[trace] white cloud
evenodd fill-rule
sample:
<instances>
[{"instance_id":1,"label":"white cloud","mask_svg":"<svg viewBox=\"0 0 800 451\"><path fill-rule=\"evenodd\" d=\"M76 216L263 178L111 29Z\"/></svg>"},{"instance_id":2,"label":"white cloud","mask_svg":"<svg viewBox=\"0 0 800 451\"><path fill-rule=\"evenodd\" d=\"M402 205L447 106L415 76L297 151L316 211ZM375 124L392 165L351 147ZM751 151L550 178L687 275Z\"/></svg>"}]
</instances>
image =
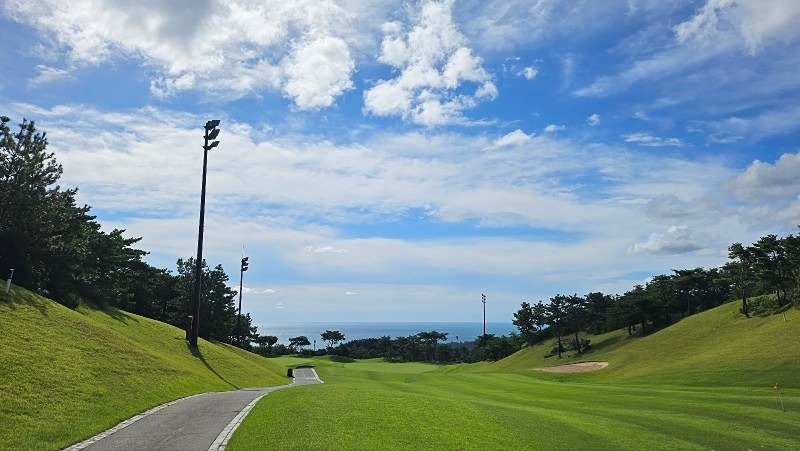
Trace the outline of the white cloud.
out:
<instances>
[{"instance_id":1,"label":"white cloud","mask_svg":"<svg viewBox=\"0 0 800 451\"><path fill-rule=\"evenodd\" d=\"M33 26L64 54L69 66L99 65L119 59L139 59L152 71L151 90L157 97L166 97L187 90L200 90L234 98L266 90L280 90L293 100L299 109L316 109L332 105L337 97L350 88L354 65L344 34L349 39L358 39L349 31L353 18L348 11L329 0L270 1L234 0L220 3L210 0L177 0L165 2L123 2L111 0L94 0L22 2L10 0L4 3L4 11L15 19Z\"/></svg>"},{"instance_id":2,"label":"white cloud","mask_svg":"<svg viewBox=\"0 0 800 451\"><path fill-rule=\"evenodd\" d=\"M744 136L753 141L772 136L790 133L800 129L800 106L794 106L781 107L769 110L750 116L735 116L705 124L715 133L708 139L718 142L735 142Z\"/></svg>"},{"instance_id":3,"label":"white cloud","mask_svg":"<svg viewBox=\"0 0 800 451\"><path fill-rule=\"evenodd\" d=\"M353 296L359 294L356 292L350 291L346 291L344 294L347 296Z\"/></svg>"},{"instance_id":4,"label":"white cloud","mask_svg":"<svg viewBox=\"0 0 800 451\"><path fill-rule=\"evenodd\" d=\"M28 83L32 86L39 86L48 84L59 80L70 79L74 78L69 70L56 68L44 65L37 65L36 68L39 72L37 76L31 79Z\"/></svg>"},{"instance_id":5,"label":"white cloud","mask_svg":"<svg viewBox=\"0 0 800 451\"><path fill-rule=\"evenodd\" d=\"M647 212L648 216L656 218L683 218L692 215L694 211L694 207L688 203L681 200L673 194L662 194L650 200L647 206Z\"/></svg>"},{"instance_id":6,"label":"white cloud","mask_svg":"<svg viewBox=\"0 0 800 451\"><path fill-rule=\"evenodd\" d=\"M800 35L800 29L796 26L800 18L800 3L793 0L746 0L738 3L742 10L738 15L741 21L740 26L740 31L745 40L750 51L754 53L771 41L778 41L786 43L795 41Z\"/></svg>"},{"instance_id":7,"label":"white cloud","mask_svg":"<svg viewBox=\"0 0 800 451\"><path fill-rule=\"evenodd\" d=\"M587 118L587 123L591 126L596 126L600 124L601 120L601 116L598 114L594 113Z\"/></svg>"},{"instance_id":8,"label":"white cloud","mask_svg":"<svg viewBox=\"0 0 800 451\"><path fill-rule=\"evenodd\" d=\"M528 143L532 139L533 135L529 135L520 130L521 129L517 129L497 139L494 144L494 147L519 146Z\"/></svg>"},{"instance_id":9,"label":"white cloud","mask_svg":"<svg viewBox=\"0 0 800 451\"><path fill-rule=\"evenodd\" d=\"M708 0L706 4L691 18L675 27L675 36L678 43L690 41L703 45L710 43L723 35L734 34L751 54L756 52L771 41L791 42L800 36L800 32L797 28L797 23L800 18L800 4L792 0Z\"/></svg>"},{"instance_id":10,"label":"white cloud","mask_svg":"<svg viewBox=\"0 0 800 451\"><path fill-rule=\"evenodd\" d=\"M303 252L307 253L326 254L346 254L350 252L346 249L341 249L335 248L331 246L313 246L309 245L304 248Z\"/></svg>"},{"instance_id":11,"label":"white cloud","mask_svg":"<svg viewBox=\"0 0 800 451\"><path fill-rule=\"evenodd\" d=\"M300 109L316 109L330 106L334 103L336 98L354 86L350 79L354 69L354 63L352 59L346 42L339 38L325 36L297 46L284 65L288 81L284 84L284 90Z\"/></svg>"},{"instance_id":12,"label":"white cloud","mask_svg":"<svg viewBox=\"0 0 800 451\"><path fill-rule=\"evenodd\" d=\"M708 0L704 7L700 9L694 17L678 25L675 29L676 40L680 43L690 40L704 41L712 37L718 33L719 13L724 10L734 5L734 0Z\"/></svg>"},{"instance_id":13,"label":"white cloud","mask_svg":"<svg viewBox=\"0 0 800 451\"><path fill-rule=\"evenodd\" d=\"M685 145L679 138L664 138L658 137L645 133L634 133L621 136L625 142L637 144L649 147L682 147Z\"/></svg>"},{"instance_id":14,"label":"white cloud","mask_svg":"<svg viewBox=\"0 0 800 451\"><path fill-rule=\"evenodd\" d=\"M246 287L246 286L241 290L246 294L273 294L277 292L273 289L261 289ZM232 286L233 289L238 289L238 287L236 286Z\"/></svg>"},{"instance_id":15,"label":"white cloud","mask_svg":"<svg viewBox=\"0 0 800 451\"><path fill-rule=\"evenodd\" d=\"M553 133L567 129L566 128L566 126L562 125L553 124L549 124L542 130L546 133Z\"/></svg>"},{"instance_id":16,"label":"white cloud","mask_svg":"<svg viewBox=\"0 0 800 451\"><path fill-rule=\"evenodd\" d=\"M669 255L676 254L682 254L697 251L703 248L694 238L690 229L685 226L670 226L664 234L652 233L646 242L633 244L629 251L633 253L665 254Z\"/></svg>"},{"instance_id":17,"label":"white cloud","mask_svg":"<svg viewBox=\"0 0 800 451\"><path fill-rule=\"evenodd\" d=\"M689 162L657 153L633 154L624 148L560 139L553 135L531 136L518 129L501 136L435 132L402 133L376 132L352 144L338 144L305 135L261 135L248 126L223 117L221 144L209 156L205 249L208 261L238 267L243 240L252 259L249 283L276 286L256 279L259 255L269 260L270 272L319 283L346 281L334 293L357 292L351 301L376 299L349 282L364 280L387 284L426 280L433 274L497 277L537 274L537 285L581 291L624 277L627 272L667 270L676 267L718 264L720 256L703 254L787 225L798 211L798 186L792 182L799 157L792 153L775 162L755 163L746 171L728 167L721 159L705 158ZM93 205L104 226L124 228L133 236L144 236L141 247L155 253L147 258L161 266L172 266L177 257L192 255L196 247L197 201L201 163L197 150L203 117L152 108L108 114L83 106L44 109L16 104L13 108L36 118L65 170L63 186L80 186L79 201ZM435 230L481 231L464 235L446 233L420 239L413 235L383 237L384 225L410 219ZM295 309L293 291L281 284L280 299ZM274 306L274 296L253 292L267 306ZM358 224L365 229L354 237L349 225ZM491 231L511 227L514 233ZM725 183L739 180L738 189Z\"/></svg>"},{"instance_id":18,"label":"white cloud","mask_svg":"<svg viewBox=\"0 0 800 451\"><path fill-rule=\"evenodd\" d=\"M473 108L478 102L492 100L499 95L491 77L481 66L482 62L466 44L466 39L459 31L452 19L452 0L423 2L419 15L413 19L415 25L407 30L400 22L390 22L383 25L384 38L381 47L381 53L378 60L397 69L399 74L394 78L378 80L373 87L364 92L365 111L378 116L400 116L421 125L432 126L463 122L463 111ZM467 84L474 86L473 94L468 94Z\"/></svg>"},{"instance_id":19,"label":"white cloud","mask_svg":"<svg viewBox=\"0 0 800 451\"><path fill-rule=\"evenodd\" d=\"M530 66L522 69L518 74L529 80L530 80L534 79L539 73L539 71L536 67Z\"/></svg>"},{"instance_id":20,"label":"white cloud","mask_svg":"<svg viewBox=\"0 0 800 451\"><path fill-rule=\"evenodd\" d=\"M285 304L281 302L275 304L274 309L276 309L281 310L285 308Z\"/></svg>"},{"instance_id":21,"label":"white cloud","mask_svg":"<svg viewBox=\"0 0 800 451\"><path fill-rule=\"evenodd\" d=\"M708 0L693 15L675 26L673 41L654 51L641 52L644 57L634 60L629 67L614 75L602 75L589 85L575 91L575 95L601 97L621 92L641 81L663 79L673 75L691 71L707 61L724 56L731 70L735 70L742 51L754 56L774 43L793 44L800 38L800 27L796 26L800 18L800 2L792 0ZM768 60L775 56L767 56Z\"/></svg>"},{"instance_id":22,"label":"white cloud","mask_svg":"<svg viewBox=\"0 0 800 451\"><path fill-rule=\"evenodd\" d=\"M756 160L748 167L746 171L735 178L730 184L731 190L739 197L746 200L758 202L766 202L771 198L783 199L800 198L800 153L784 154L773 164L763 162Z\"/></svg>"}]
</instances>

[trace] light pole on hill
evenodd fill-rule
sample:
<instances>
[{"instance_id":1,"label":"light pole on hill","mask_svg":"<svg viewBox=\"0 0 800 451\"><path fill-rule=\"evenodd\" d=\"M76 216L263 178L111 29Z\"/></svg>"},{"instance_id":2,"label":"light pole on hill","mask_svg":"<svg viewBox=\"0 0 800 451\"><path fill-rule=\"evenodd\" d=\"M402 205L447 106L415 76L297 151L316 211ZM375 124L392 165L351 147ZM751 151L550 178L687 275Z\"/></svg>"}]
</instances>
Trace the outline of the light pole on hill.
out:
<instances>
[{"instance_id":1,"label":"light pole on hill","mask_svg":"<svg viewBox=\"0 0 800 451\"><path fill-rule=\"evenodd\" d=\"M207 164L208 151L218 145L220 141L214 141L221 131L216 128L220 125L220 120L210 120L205 124L204 145L203 147L204 151L201 196L198 239L197 257L196 262L194 287L192 311L193 315L189 316L191 322L188 340L191 347L197 347L199 328L201 296L202 291L201 287L202 283L202 261L205 203Z\"/></svg>"}]
</instances>

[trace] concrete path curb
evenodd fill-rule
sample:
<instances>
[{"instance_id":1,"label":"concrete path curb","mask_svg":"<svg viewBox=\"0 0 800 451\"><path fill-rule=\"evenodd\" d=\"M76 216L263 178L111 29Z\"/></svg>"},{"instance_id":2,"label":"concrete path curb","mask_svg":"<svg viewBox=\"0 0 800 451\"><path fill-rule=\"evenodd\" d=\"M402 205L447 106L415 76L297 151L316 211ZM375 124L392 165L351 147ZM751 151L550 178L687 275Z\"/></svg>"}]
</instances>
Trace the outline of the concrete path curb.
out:
<instances>
[{"instance_id":1,"label":"concrete path curb","mask_svg":"<svg viewBox=\"0 0 800 451\"><path fill-rule=\"evenodd\" d=\"M217 437L210 447L208 451L223 451L226 447L229 440L235 431L250 411L257 403L260 399L267 395L267 392L254 400L243 409L223 430Z\"/></svg>"},{"instance_id":2,"label":"concrete path curb","mask_svg":"<svg viewBox=\"0 0 800 451\"><path fill-rule=\"evenodd\" d=\"M163 404L126 420L112 428L86 440L68 447L64 451L97 450L156 450L219 451L224 450L230 438L257 402L269 393L279 389L297 386L323 383L312 368L299 368L294 370L294 379L292 384L273 387L254 388L225 392L213 392L193 395Z\"/></svg>"}]
</instances>

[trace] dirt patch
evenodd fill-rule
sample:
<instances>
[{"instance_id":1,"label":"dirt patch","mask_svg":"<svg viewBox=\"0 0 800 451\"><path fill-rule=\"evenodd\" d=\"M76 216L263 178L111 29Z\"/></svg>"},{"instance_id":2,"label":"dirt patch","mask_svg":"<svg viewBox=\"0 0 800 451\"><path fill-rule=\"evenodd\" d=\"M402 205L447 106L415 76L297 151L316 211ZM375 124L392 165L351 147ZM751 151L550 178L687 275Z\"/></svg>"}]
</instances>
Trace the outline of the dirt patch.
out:
<instances>
[{"instance_id":1,"label":"dirt patch","mask_svg":"<svg viewBox=\"0 0 800 451\"><path fill-rule=\"evenodd\" d=\"M608 362L600 361L595 361L593 362L583 362L550 367L543 367L533 369L536 371L558 373L570 373L594 371L602 369L608 366Z\"/></svg>"}]
</instances>

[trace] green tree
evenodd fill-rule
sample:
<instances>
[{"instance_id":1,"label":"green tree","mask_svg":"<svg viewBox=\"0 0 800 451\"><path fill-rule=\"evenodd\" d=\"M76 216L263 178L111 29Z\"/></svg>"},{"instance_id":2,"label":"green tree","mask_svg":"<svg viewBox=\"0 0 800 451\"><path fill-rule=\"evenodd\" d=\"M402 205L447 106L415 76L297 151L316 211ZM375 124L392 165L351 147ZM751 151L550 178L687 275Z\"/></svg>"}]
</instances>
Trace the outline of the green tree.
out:
<instances>
[{"instance_id":1,"label":"green tree","mask_svg":"<svg viewBox=\"0 0 800 451\"><path fill-rule=\"evenodd\" d=\"M201 267L201 292L199 336L208 340L229 341L229 337L233 330L236 320L235 298L236 292L229 287L227 283L229 279L221 265L217 265L212 271L203 260ZM185 313L183 327L188 326L188 317L192 300L195 275L195 259L191 257L186 260L181 259L177 260L178 272L178 285L184 305Z\"/></svg>"},{"instance_id":2,"label":"green tree","mask_svg":"<svg viewBox=\"0 0 800 451\"><path fill-rule=\"evenodd\" d=\"M233 345L243 349L250 350L252 347L251 342L255 340L258 336L257 330L258 330L257 326L252 324L252 319L249 313L243 313L240 320L236 320L230 336Z\"/></svg>"},{"instance_id":3,"label":"green tree","mask_svg":"<svg viewBox=\"0 0 800 451\"><path fill-rule=\"evenodd\" d=\"M338 330L334 331L326 330L321 336L322 340L328 343L327 347L329 352L331 352L336 344L345 340L345 335Z\"/></svg>"},{"instance_id":4,"label":"green tree","mask_svg":"<svg viewBox=\"0 0 800 451\"><path fill-rule=\"evenodd\" d=\"M504 336L497 337L492 334L487 334L487 336L483 337L484 347L484 358L487 360L496 361L506 357L512 354L518 350L518 347L514 345L514 340L508 337Z\"/></svg>"},{"instance_id":5,"label":"green tree","mask_svg":"<svg viewBox=\"0 0 800 451\"><path fill-rule=\"evenodd\" d=\"M139 277L138 270L145 269L141 259L145 252L130 248L139 238L124 238L120 229L106 234L90 213L90 206L78 206L75 201L76 189L62 189L56 184L62 173L62 167L57 162L53 153L47 151L46 135L37 131L34 123L23 120L18 133L11 133L8 117L0 117L0 268L15 268L15 282L49 296L67 306L76 306L84 299L99 304L126 306L133 293L134 286Z\"/></svg>"},{"instance_id":6,"label":"green tree","mask_svg":"<svg viewBox=\"0 0 800 451\"><path fill-rule=\"evenodd\" d=\"M309 340L306 336L300 336L294 337L289 339L289 346L292 350L297 351L302 350L305 346L309 346L311 344Z\"/></svg>"},{"instance_id":7,"label":"green tree","mask_svg":"<svg viewBox=\"0 0 800 451\"><path fill-rule=\"evenodd\" d=\"M765 289L775 292L779 305L782 306L786 305L788 301L787 295L793 273L790 260L787 256L784 240L779 239L774 235L770 234L759 239L752 247L752 253L754 258L755 268Z\"/></svg>"},{"instance_id":8,"label":"green tree","mask_svg":"<svg viewBox=\"0 0 800 451\"><path fill-rule=\"evenodd\" d=\"M681 309L676 292L674 281L670 275L656 275L646 284L645 289L649 297L653 301L652 320L656 327L667 325L673 321L672 314L680 314Z\"/></svg>"},{"instance_id":9,"label":"green tree","mask_svg":"<svg viewBox=\"0 0 800 451\"><path fill-rule=\"evenodd\" d=\"M548 325L554 332L557 338L557 354L559 359L562 358L563 345L562 340L567 319L566 310L566 296L561 295L557 295L550 298L550 303L546 306L547 316L547 321Z\"/></svg>"},{"instance_id":10,"label":"green tree","mask_svg":"<svg viewBox=\"0 0 800 451\"><path fill-rule=\"evenodd\" d=\"M585 296L587 313L586 324L587 331L594 334L599 334L611 331L609 322L608 324L609 311L614 302L614 298L610 295L606 295L600 292L591 292Z\"/></svg>"},{"instance_id":11,"label":"green tree","mask_svg":"<svg viewBox=\"0 0 800 451\"><path fill-rule=\"evenodd\" d=\"M436 350L439 341L444 341L447 339L448 333L442 333L435 331L423 332L418 333L415 338L424 345L426 360L433 361L436 354Z\"/></svg>"},{"instance_id":12,"label":"green tree","mask_svg":"<svg viewBox=\"0 0 800 451\"><path fill-rule=\"evenodd\" d=\"M685 313L687 316L696 312L700 305L701 294L704 292L704 269L699 267L694 269L682 270L673 270L674 274L672 278L676 291L677 296L681 300L682 306L686 306ZM683 316L684 309L681 309L681 316Z\"/></svg>"},{"instance_id":13,"label":"green tree","mask_svg":"<svg viewBox=\"0 0 800 451\"><path fill-rule=\"evenodd\" d=\"M516 326L520 333L520 336L524 344L530 345L536 342L538 328L535 319L533 307L527 302L522 302L519 310L514 313L513 325Z\"/></svg>"},{"instance_id":14,"label":"green tree","mask_svg":"<svg viewBox=\"0 0 800 451\"><path fill-rule=\"evenodd\" d=\"M266 335L268 336L261 336L255 337L254 341L259 347L259 353L264 355L272 353L272 347L278 342L278 337L272 336Z\"/></svg>"},{"instance_id":15,"label":"green tree","mask_svg":"<svg viewBox=\"0 0 800 451\"><path fill-rule=\"evenodd\" d=\"M39 291L43 289L40 272L47 266L42 264L41 259L47 246L52 239L46 232L50 207L54 197L60 193L60 187L54 186L62 174L62 167L57 162L53 153L47 151L47 135L37 132L34 122L24 121L19 125L20 131L13 134L8 124L11 120L4 115L0 119L0 270L15 269L15 281L20 284Z\"/></svg>"},{"instance_id":16,"label":"green tree","mask_svg":"<svg viewBox=\"0 0 800 451\"><path fill-rule=\"evenodd\" d=\"M565 305L564 307L566 319L569 322L575 338L575 347L579 355L582 353L581 344L579 337L579 334L588 316L588 313L586 309L586 299L575 294L565 298Z\"/></svg>"}]
</instances>

